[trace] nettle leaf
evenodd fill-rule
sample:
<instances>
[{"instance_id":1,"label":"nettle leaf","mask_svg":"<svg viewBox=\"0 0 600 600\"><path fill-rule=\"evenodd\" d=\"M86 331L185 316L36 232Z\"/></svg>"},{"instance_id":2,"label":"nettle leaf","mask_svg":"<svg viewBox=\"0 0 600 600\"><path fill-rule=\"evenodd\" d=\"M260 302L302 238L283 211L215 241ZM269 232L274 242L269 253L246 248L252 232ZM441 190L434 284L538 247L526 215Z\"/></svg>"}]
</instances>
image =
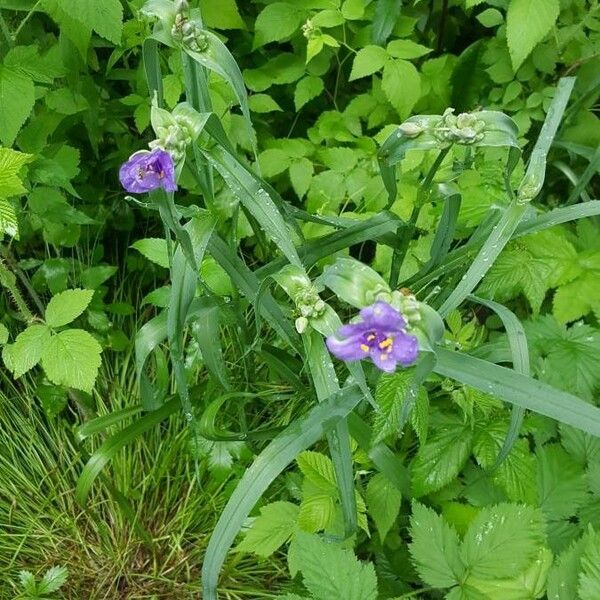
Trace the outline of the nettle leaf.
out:
<instances>
[{"instance_id":1,"label":"nettle leaf","mask_svg":"<svg viewBox=\"0 0 600 600\"><path fill-rule=\"evenodd\" d=\"M562 234L550 231L544 231L509 243L487 273L478 290L481 294L501 302L514 298L522 291L536 315L539 311L548 289L571 279L579 269L577 262L577 252L573 246Z\"/></svg>"},{"instance_id":2,"label":"nettle leaf","mask_svg":"<svg viewBox=\"0 0 600 600\"><path fill-rule=\"evenodd\" d=\"M595 253L593 265L585 265L585 270L579 277L557 289L553 299L553 314L560 323L572 322L587 315L593 311L600 315L600 253Z\"/></svg>"},{"instance_id":3,"label":"nettle leaf","mask_svg":"<svg viewBox=\"0 0 600 600\"><path fill-rule=\"evenodd\" d=\"M303 106L311 100L319 96L324 89L324 84L322 79L323 78L311 75L307 75L298 82L295 89L294 98L295 109L297 111Z\"/></svg>"},{"instance_id":4,"label":"nettle leaf","mask_svg":"<svg viewBox=\"0 0 600 600\"><path fill-rule=\"evenodd\" d=\"M45 320L47 325L54 328L66 325L74 320L83 313L91 301L94 293L94 290L74 289L72 290L67 290L56 295L51 299L46 309L45 316Z\"/></svg>"},{"instance_id":5,"label":"nettle leaf","mask_svg":"<svg viewBox=\"0 0 600 600\"><path fill-rule=\"evenodd\" d=\"M557 20L560 10L559 0L511 0L508 6L507 17L507 41L513 67L516 71L538 43L542 41L551 30Z\"/></svg>"},{"instance_id":6,"label":"nettle leaf","mask_svg":"<svg viewBox=\"0 0 600 600\"><path fill-rule=\"evenodd\" d=\"M475 458L481 467L488 470L490 479L502 489L510 500L534 504L537 498L536 481L536 458L529 450L529 446L527 440L517 440L506 458L497 468L493 468L506 438L508 427L504 420L485 424L477 431L473 451Z\"/></svg>"},{"instance_id":7,"label":"nettle leaf","mask_svg":"<svg viewBox=\"0 0 600 600\"><path fill-rule=\"evenodd\" d=\"M578 509L587 502L588 496L585 474L583 467L572 459L559 445L551 444L539 448L537 452L539 505L545 516L549 519L558 519L571 517L576 514Z\"/></svg>"},{"instance_id":8,"label":"nettle leaf","mask_svg":"<svg viewBox=\"0 0 600 600\"><path fill-rule=\"evenodd\" d=\"M334 468L331 459L321 453L310 451L304 451L298 455L296 461L300 470L304 476L315 485L325 490L329 490L336 491L336 481Z\"/></svg>"},{"instance_id":9,"label":"nettle leaf","mask_svg":"<svg viewBox=\"0 0 600 600\"><path fill-rule=\"evenodd\" d=\"M152 262L164 268L169 268L169 262L167 244L165 239L161 238L144 238L133 243L131 247L135 249Z\"/></svg>"},{"instance_id":10,"label":"nettle leaf","mask_svg":"<svg viewBox=\"0 0 600 600\"><path fill-rule=\"evenodd\" d=\"M39 362L45 349L49 345L51 333L49 328L45 325L41 324L35 324L30 326L18 335L14 343L4 346L2 356L6 367L12 372L14 377L18 378L27 372Z\"/></svg>"},{"instance_id":11,"label":"nettle leaf","mask_svg":"<svg viewBox=\"0 0 600 600\"><path fill-rule=\"evenodd\" d=\"M561 554L550 571L548 578L547 594L549 600L572 600L578 597L577 592L581 562L581 558L586 549L587 545L597 535L592 532L588 532L580 539L572 543L570 547Z\"/></svg>"},{"instance_id":12,"label":"nettle leaf","mask_svg":"<svg viewBox=\"0 0 600 600\"><path fill-rule=\"evenodd\" d=\"M295 530L299 512L299 507L289 502L277 501L262 507L260 511L260 516L255 518L241 543L237 547L238 552L251 552L259 556L268 557L291 538Z\"/></svg>"},{"instance_id":13,"label":"nettle leaf","mask_svg":"<svg viewBox=\"0 0 600 600\"><path fill-rule=\"evenodd\" d=\"M7 199L0 198L0 236L7 235L18 240L19 238L18 224L17 215L14 206Z\"/></svg>"},{"instance_id":14,"label":"nettle leaf","mask_svg":"<svg viewBox=\"0 0 600 600\"><path fill-rule=\"evenodd\" d=\"M470 425L454 420L444 424L433 434L429 436L426 443L421 446L412 464L412 485L413 495L417 498L426 494L440 489L452 481L458 474L464 465L471 451L473 440L473 435Z\"/></svg>"},{"instance_id":15,"label":"nettle leaf","mask_svg":"<svg viewBox=\"0 0 600 600\"><path fill-rule=\"evenodd\" d=\"M383 68L389 57L388 53L382 47L374 45L368 45L358 51L355 55L349 81L352 81L372 74Z\"/></svg>"},{"instance_id":16,"label":"nettle leaf","mask_svg":"<svg viewBox=\"0 0 600 600\"><path fill-rule=\"evenodd\" d=\"M549 314L532 321L523 323L530 346L532 368L538 378L554 386L582 397L591 400L595 389L600 386L600 331L580 322L569 328L559 324Z\"/></svg>"},{"instance_id":17,"label":"nettle leaf","mask_svg":"<svg viewBox=\"0 0 600 600\"><path fill-rule=\"evenodd\" d=\"M401 504L401 493L391 481L382 473L377 473L372 476L367 485L366 492L366 500L368 511L375 522L382 544L387 534L393 525L399 513Z\"/></svg>"},{"instance_id":18,"label":"nettle leaf","mask_svg":"<svg viewBox=\"0 0 600 600\"><path fill-rule=\"evenodd\" d=\"M348 600L376 600L378 596L376 574L372 564L359 562L351 550L345 549L334 543L328 543L317 536L298 531L295 540L295 561L302 574L305 587L317 600L330 600L337 598Z\"/></svg>"},{"instance_id":19,"label":"nettle leaf","mask_svg":"<svg viewBox=\"0 0 600 600\"><path fill-rule=\"evenodd\" d=\"M12 145L19 131L31 113L35 102L33 81L30 77L20 72L4 66L0 66L0 141L7 146Z\"/></svg>"},{"instance_id":20,"label":"nettle leaf","mask_svg":"<svg viewBox=\"0 0 600 600\"><path fill-rule=\"evenodd\" d=\"M374 443L378 443L389 435L400 434L400 426L402 409L406 397L411 387L414 371L410 369L401 369L392 374L385 374L379 379L375 395L375 399L381 410L375 414L374 425ZM425 388L420 386L410 418L411 424L419 436L420 441L424 441L427 435L428 415L429 400Z\"/></svg>"},{"instance_id":21,"label":"nettle leaf","mask_svg":"<svg viewBox=\"0 0 600 600\"><path fill-rule=\"evenodd\" d=\"M101 362L100 356L102 349L97 340L88 332L79 329L63 330L52 337L43 350L41 358L41 363L48 378L53 384L79 389L91 394Z\"/></svg>"},{"instance_id":22,"label":"nettle leaf","mask_svg":"<svg viewBox=\"0 0 600 600\"><path fill-rule=\"evenodd\" d=\"M526 505L512 504L501 504L491 507L484 507L471 523L464 538L460 553L463 563L473 577L484 579L508 578L524 570L537 554L544 541L544 524L540 511Z\"/></svg>"},{"instance_id":23,"label":"nettle leaf","mask_svg":"<svg viewBox=\"0 0 600 600\"><path fill-rule=\"evenodd\" d=\"M410 523L410 532L412 540L409 546L410 553L414 564L420 577L426 584L436 588L447 588L458 584L465 570L459 554L459 538L455 529L433 510L414 501Z\"/></svg>"},{"instance_id":24,"label":"nettle leaf","mask_svg":"<svg viewBox=\"0 0 600 600\"><path fill-rule=\"evenodd\" d=\"M0 148L0 198L6 198L27 192L18 174L25 164L29 163L34 159L33 155L23 153L7 148Z\"/></svg>"},{"instance_id":25,"label":"nettle leaf","mask_svg":"<svg viewBox=\"0 0 600 600\"><path fill-rule=\"evenodd\" d=\"M580 560L581 570L579 576L579 581L578 592L580 600L595 600L600 598L600 535L596 534L590 536Z\"/></svg>"},{"instance_id":26,"label":"nettle leaf","mask_svg":"<svg viewBox=\"0 0 600 600\"><path fill-rule=\"evenodd\" d=\"M401 119L406 119L418 100L421 94L421 81L418 71L412 63L401 59L391 59L386 62L383 70L382 89L389 101L398 113Z\"/></svg>"},{"instance_id":27,"label":"nettle leaf","mask_svg":"<svg viewBox=\"0 0 600 600\"><path fill-rule=\"evenodd\" d=\"M276 2L265 7L258 16L255 23L255 28L254 49L258 48L270 42L282 40L292 35L299 29L305 18L306 13L303 9L292 3Z\"/></svg>"}]
</instances>

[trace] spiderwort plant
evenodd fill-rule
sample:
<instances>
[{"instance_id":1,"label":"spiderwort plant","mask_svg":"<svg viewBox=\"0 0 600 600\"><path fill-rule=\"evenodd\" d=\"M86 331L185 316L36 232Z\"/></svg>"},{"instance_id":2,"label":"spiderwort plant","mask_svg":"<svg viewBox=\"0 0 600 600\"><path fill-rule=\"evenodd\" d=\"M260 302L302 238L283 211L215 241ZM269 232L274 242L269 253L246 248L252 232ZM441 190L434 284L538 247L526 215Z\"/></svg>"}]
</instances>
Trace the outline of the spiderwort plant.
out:
<instances>
[{"instance_id":1,"label":"spiderwort plant","mask_svg":"<svg viewBox=\"0 0 600 600\"><path fill-rule=\"evenodd\" d=\"M140 151L133 154L120 168L119 175L120 182L125 190L131 193L146 193L161 188L169 193L177 190L177 185L175 179L175 167L171 154L158 148L151 151Z\"/></svg>"}]
</instances>

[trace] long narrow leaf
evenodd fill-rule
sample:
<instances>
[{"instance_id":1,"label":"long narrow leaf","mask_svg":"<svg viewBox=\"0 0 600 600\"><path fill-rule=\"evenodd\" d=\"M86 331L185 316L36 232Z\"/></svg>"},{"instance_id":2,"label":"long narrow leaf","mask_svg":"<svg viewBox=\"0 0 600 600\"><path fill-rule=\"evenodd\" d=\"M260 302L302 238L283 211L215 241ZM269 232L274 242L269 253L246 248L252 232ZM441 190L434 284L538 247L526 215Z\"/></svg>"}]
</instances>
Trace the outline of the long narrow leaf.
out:
<instances>
[{"instance_id":1,"label":"long narrow leaf","mask_svg":"<svg viewBox=\"0 0 600 600\"><path fill-rule=\"evenodd\" d=\"M218 576L228 551L250 512L256 503L279 474L295 459L298 454L315 443L341 419L345 418L361 400L363 396L358 386L351 386L343 390L314 407L310 412L290 425L273 440L261 453L245 473L234 491L221 515L209 542L202 568L203 596L204 600L217 600L217 590Z\"/></svg>"},{"instance_id":2,"label":"long narrow leaf","mask_svg":"<svg viewBox=\"0 0 600 600\"><path fill-rule=\"evenodd\" d=\"M600 409L577 397L514 371L462 353L439 348L437 352L438 358L434 371L443 376L451 378L497 397L502 400L549 417L596 436L600 436Z\"/></svg>"}]
</instances>

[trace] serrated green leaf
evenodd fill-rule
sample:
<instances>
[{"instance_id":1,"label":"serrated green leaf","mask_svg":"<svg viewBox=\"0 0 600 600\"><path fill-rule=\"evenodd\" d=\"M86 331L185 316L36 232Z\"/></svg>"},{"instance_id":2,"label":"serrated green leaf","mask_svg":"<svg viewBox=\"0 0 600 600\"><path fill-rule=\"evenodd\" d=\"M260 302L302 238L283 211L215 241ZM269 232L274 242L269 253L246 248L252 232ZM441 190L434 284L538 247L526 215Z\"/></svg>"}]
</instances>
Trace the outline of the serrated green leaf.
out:
<instances>
[{"instance_id":1,"label":"serrated green leaf","mask_svg":"<svg viewBox=\"0 0 600 600\"><path fill-rule=\"evenodd\" d=\"M48 346L50 341L50 330L46 325L40 324L33 324L17 336L14 343L4 346L3 351L3 359L7 368L12 371L14 377L19 378L36 365L40 360L44 351Z\"/></svg>"},{"instance_id":2,"label":"serrated green leaf","mask_svg":"<svg viewBox=\"0 0 600 600\"><path fill-rule=\"evenodd\" d=\"M255 23L254 49L260 47L268 43L284 39L294 34L300 27L304 20L306 12L294 4L282 2L276 2L265 7L258 16Z\"/></svg>"},{"instance_id":3,"label":"serrated green leaf","mask_svg":"<svg viewBox=\"0 0 600 600\"><path fill-rule=\"evenodd\" d=\"M0 345L2 345L6 344L9 338L9 332L5 325L1 323L0 324Z\"/></svg>"},{"instance_id":4,"label":"serrated green leaf","mask_svg":"<svg viewBox=\"0 0 600 600\"><path fill-rule=\"evenodd\" d=\"M323 91L324 87L323 78L311 75L308 75L303 78L297 83L294 94L294 102L296 111L300 110L303 106L311 100L319 96Z\"/></svg>"},{"instance_id":5,"label":"serrated green leaf","mask_svg":"<svg viewBox=\"0 0 600 600\"><path fill-rule=\"evenodd\" d=\"M452 481L458 474L470 454L473 441L473 435L469 425L456 421L452 421L429 436L427 442L420 447L412 465L412 475L413 495L418 498L423 495L440 489Z\"/></svg>"},{"instance_id":6,"label":"serrated green leaf","mask_svg":"<svg viewBox=\"0 0 600 600\"><path fill-rule=\"evenodd\" d=\"M169 268L169 262L166 239L160 238L144 238L133 243L131 247L135 249L152 262L164 268Z\"/></svg>"},{"instance_id":7,"label":"serrated green leaf","mask_svg":"<svg viewBox=\"0 0 600 600\"><path fill-rule=\"evenodd\" d=\"M366 490L366 501L369 514L375 522L382 544L387 534L393 525L399 513L401 502L401 494L392 482L391 483L383 473L376 473L368 482Z\"/></svg>"},{"instance_id":8,"label":"serrated green leaf","mask_svg":"<svg viewBox=\"0 0 600 600\"><path fill-rule=\"evenodd\" d=\"M508 6L507 17L507 41L513 67L515 72L535 47L551 30L558 17L560 10L559 0L511 0Z\"/></svg>"},{"instance_id":9,"label":"serrated green leaf","mask_svg":"<svg viewBox=\"0 0 600 600\"><path fill-rule=\"evenodd\" d=\"M94 290L75 289L71 290L67 290L56 295L49 301L45 314L45 320L47 325L54 328L61 327L70 323L83 313L91 301L94 293Z\"/></svg>"},{"instance_id":10,"label":"serrated green leaf","mask_svg":"<svg viewBox=\"0 0 600 600\"><path fill-rule=\"evenodd\" d=\"M289 167L289 174L291 183L294 190L300 199L302 199L310 187L314 172L314 167L312 162L306 158L300 158L293 161Z\"/></svg>"},{"instance_id":11,"label":"serrated green leaf","mask_svg":"<svg viewBox=\"0 0 600 600\"><path fill-rule=\"evenodd\" d=\"M600 308L600 272L597 268L591 271L587 266L587 270L580 276L571 282L558 288L555 293L553 300L553 313L559 323L564 323L571 322L586 316L592 311L598 311Z\"/></svg>"},{"instance_id":12,"label":"serrated green leaf","mask_svg":"<svg viewBox=\"0 0 600 600\"><path fill-rule=\"evenodd\" d=\"M52 593L57 591L67 582L68 574L68 570L66 567L56 566L47 570L38 586L38 592L40 595Z\"/></svg>"},{"instance_id":13,"label":"serrated green leaf","mask_svg":"<svg viewBox=\"0 0 600 600\"><path fill-rule=\"evenodd\" d=\"M316 486L322 489L335 491L336 480L335 473L331 459L320 453L312 451L303 451L296 459L298 466L303 475Z\"/></svg>"},{"instance_id":14,"label":"serrated green leaf","mask_svg":"<svg viewBox=\"0 0 600 600\"><path fill-rule=\"evenodd\" d=\"M348 600L376 600L378 596L376 575L372 564L359 562L352 552L332 543L328 543L314 535L298 532L296 536L297 543L296 548L298 565L303 577L304 584L308 591L318 600L330 600L337 598Z\"/></svg>"},{"instance_id":15,"label":"serrated green leaf","mask_svg":"<svg viewBox=\"0 0 600 600\"><path fill-rule=\"evenodd\" d=\"M35 102L33 80L22 73L0 65L0 141L7 146L12 145L18 133L31 113Z\"/></svg>"},{"instance_id":16,"label":"serrated green leaf","mask_svg":"<svg viewBox=\"0 0 600 600\"><path fill-rule=\"evenodd\" d=\"M421 93L421 83L419 73L412 63L401 59L390 59L385 65L383 73L382 85L382 89L389 101L399 114L401 119L406 119L419 98Z\"/></svg>"},{"instance_id":17,"label":"serrated green leaf","mask_svg":"<svg viewBox=\"0 0 600 600\"><path fill-rule=\"evenodd\" d=\"M248 98L249 109L253 112L261 114L277 111L280 112L283 110L272 97L267 94L254 94Z\"/></svg>"},{"instance_id":18,"label":"serrated green leaf","mask_svg":"<svg viewBox=\"0 0 600 600\"><path fill-rule=\"evenodd\" d=\"M260 508L260 516L255 518L250 528L246 533L242 541L237 547L238 552L251 552L259 556L268 557L290 539L294 532L299 511L299 507L289 502L277 501Z\"/></svg>"},{"instance_id":19,"label":"serrated green leaf","mask_svg":"<svg viewBox=\"0 0 600 600\"><path fill-rule=\"evenodd\" d=\"M121 42L123 10L120 0L80 0L78 4L78 9L74 14L79 21L92 29L101 36L117 45ZM61 0L65 8L69 9L70 3L66 0Z\"/></svg>"},{"instance_id":20,"label":"serrated green leaf","mask_svg":"<svg viewBox=\"0 0 600 600\"><path fill-rule=\"evenodd\" d=\"M600 535L590 535L580 559L580 567L578 592L580 600L595 600L600 598Z\"/></svg>"},{"instance_id":21,"label":"serrated green leaf","mask_svg":"<svg viewBox=\"0 0 600 600\"><path fill-rule=\"evenodd\" d=\"M400 39L391 41L387 46L387 53L391 56L402 59L411 59L418 58L432 52L432 49L426 47L411 40L406 40Z\"/></svg>"},{"instance_id":22,"label":"serrated green leaf","mask_svg":"<svg viewBox=\"0 0 600 600\"><path fill-rule=\"evenodd\" d=\"M352 69L349 79L351 81L370 75L382 69L388 60L389 56L385 49L375 45L368 45L358 51L354 58Z\"/></svg>"},{"instance_id":23,"label":"serrated green leaf","mask_svg":"<svg viewBox=\"0 0 600 600\"><path fill-rule=\"evenodd\" d=\"M91 394L101 362L100 356L102 349L97 340L88 332L78 329L63 330L52 337L43 350L41 358L41 363L47 376L54 384L79 389Z\"/></svg>"},{"instance_id":24,"label":"serrated green leaf","mask_svg":"<svg viewBox=\"0 0 600 600\"><path fill-rule=\"evenodd\" d=\"M24 165L32 161L34 157L30 154L23 153L7 148L0 148L0 199L24 193L26 190L17 174Z\"/></svg>"},{"instance_id":25,"label":"serrated green leaf","mask_svg":"<svg viewBox=\"0 0 600 600\"><path fill-rule=\"evenodd\" d=\"M6 235L19 239L18 222L16 212L12 204L6 199L0 197L0 238Z\"/></svg>"},{"instance_id":26,"label":"serrated green leaf","mask_svg":"<svg viewBox=\"0 0 600 600\"><path fill-rule=\"evenodd\" d=\"M433 510L414 501L410 523L410 532L412 540L409 547L413 562L422 580L427 584L436 588L444 588L453 586L460 581L465 568L459 555L459 537L454 528L447 524L445 520Z\"/></svg>"},{"instance_id":27,"label":"serrated green leaf","mask_svg":"<svg viewBox=\"0 0 600 600\"><path fill-rule=\"evenodd\" d=\"M268 178L272 178L286 170L290 165L290 158L286 152L277 148L271 148L260 153L258 158L262 174Z\"/></svg>"},{"instance_id":28,"label":"serrated green leaf","mask_svg":"<svg viewBox=\"0 0 600 600\"><path fill-rule=\"evenodd\" d=\"M585 551L586 546L594 534L588 532L580 539L572 543L570 547L561 554L550 571L548 578L547 594L549 600L572 600L578 597L577 591L581 560L581 557Z\"/></svg>"},{"instance_id":29,"label":"serrated green leaf","mask_svg":"<svg viewBox=\"0 0 600 600\"><path fill-rule=\"evenodd\" d=\"M244 22L239 13L237 5L235 0L219 0L219 3L212 0L200 0L200 8L203 20L206 26L216 29L221 29L225 30L234 29L246 29Z\"/></svg>"},{"instance_id":30,"label":"serrated green leaf","mask_svg":"<svg viewBox=\"0 0 600 600\"><path fill-rule=\"evenodd\" d=\"M460 554L465 566L473 577L484 579L508 578L525 569L535 557L544 540L544 525L540 512L530 506L515 504L501 504L491 507L484 507L470 525L463 541Z\"/></svg>"},{"instance_id":31,"label":"serrated green leaf","mask_svg":"<svg viewBox=\"0 0 600 600\"><path fill-rule=\"evenodd\" d=\"M546 517L553 520L570 517L576 514L579 507L586 503L588 496L585 475L582 466L574 461L560 446L554 444L544 446L538 449L537 453L538 471L537 479L538 483L539 505Z\"/></svg>"}]
</instances>

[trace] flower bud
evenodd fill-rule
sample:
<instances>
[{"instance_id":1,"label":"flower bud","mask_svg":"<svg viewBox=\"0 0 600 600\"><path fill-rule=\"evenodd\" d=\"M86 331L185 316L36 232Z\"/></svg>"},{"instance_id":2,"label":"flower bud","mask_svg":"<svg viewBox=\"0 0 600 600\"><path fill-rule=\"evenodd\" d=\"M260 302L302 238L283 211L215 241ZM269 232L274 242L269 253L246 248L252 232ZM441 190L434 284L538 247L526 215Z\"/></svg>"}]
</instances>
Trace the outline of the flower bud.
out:
<instances>
[{"instance_id":1,"label":"flower bud","mask_svg":"<svg viewBox=\"0 0 600 600\"><path fill-rule=\"evenodd\" d=\"M183 13L188 11L189 9L189 5L187 1L188 0L175 0L175 9L177 13Z\"/></svg>"},{"instance_id":2,"label":"flower bud","mask_svg":"<svg viewBox=\"0 0 600 600\"><path fill-rule=\"evenodd\" d=\"M299 317L295 320L295 325L296 331L300 334L304 333L305 332L307 328L309 323L307 318L303 316Z\"/></svg>"},{"instance_id":3,"label":"flower bud","mask_svg":"<svg viewBox=\"0 0 600 600\"><path fill-rule=\"evenodd\" d=\"M425 130L419 124L412 122L407 122L400 125L398 129L400 133L406 137L413 138L418 136Z\"/></svg>"}]
</instances>

